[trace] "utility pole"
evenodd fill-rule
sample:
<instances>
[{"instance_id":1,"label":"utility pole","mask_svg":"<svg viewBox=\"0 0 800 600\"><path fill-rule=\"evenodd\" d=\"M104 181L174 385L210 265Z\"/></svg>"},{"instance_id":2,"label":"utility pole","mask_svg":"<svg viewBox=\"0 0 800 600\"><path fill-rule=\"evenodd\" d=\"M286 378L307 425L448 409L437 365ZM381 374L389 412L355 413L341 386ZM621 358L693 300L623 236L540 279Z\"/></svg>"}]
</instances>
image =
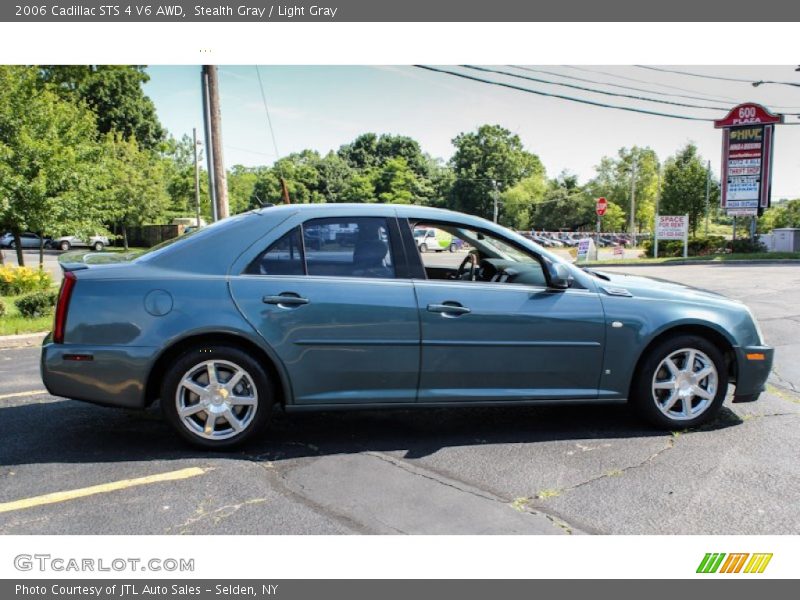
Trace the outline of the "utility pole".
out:
<instances>
[{"instance_id":1,"label":"utility pole","mask_svg":"<svg viewBox=\"0 0 800 600\"><path fill-rule=\"evenodd\" d=\"M200 226L200 172L198 152L198 147L199 143L197 137L197 131L195 127L193 130L194 165L195 177L195 197L196 219L196 225L198 229Z\"/></svg>"},{"instance_id":2,"label":"utility pole","mask_svg":"<svg viewBox=\"0 0 800 600\"><path fill-rule=\"evenodd\" d=\"M216 187L214 181L213 156L213 150L211 142L211 134L208 89L208 79L205 65L201 70L201 83L203 112L207 168L209 187L209 193L211 205L211 218L214 222L218 220L216 195Z\"/></svg>"},{"instance_id":3,"label":"utility pole","mask_svg":"<svg viewBox=\"0 0 800 600\"><path fill-rule=\"evenodd\" d=\"M633 155L631 182L630 205L630 224L629 228L632 236L633 236L635 242L635 188L636 180L637 160L635 155Z\"/></svg>"},{"instance_id":4,"label":"utility pole","mask_svg":"<svg viewBox=\"0 0 800 600\"><path fill-rule=\"evenodd\" d=\"M499 212L499 194L496 180L492 180L494 190L492 195L493 197L493 222L496 223L498 222Z\"/></svg>"},{"instance_id":5,"label":"utility pole","mask_svg":"<svg viewBox=\"0 0 800 600\"><path fill-rule=\"evenodd\" d=\"M705 200L706 217L705 222L705 236L708 237L709 231L710 200L710 182L711 178L710 163L710 159L707 163L706 193Z\"/></svg>"},{"instance_id":6,"label":"utility pole","mask_svg":"<svg viewBox=\"0 0 800 600\"><path fill-rule=\"evenodd\" d=\"M214 180L216 185L216 193L217 215L220 220L229 217L229 208L226 175L224 164L222 141L221 120L221 110L219 96L218 72L216 65L205 65L207 78L209 116L211 132L211 144L213 151Z\"/></svg>"},{"instance_id":7,"label":"utility pole","mask_svg":"<svg viewBox=\"0 0 800 600\"><path fill-rule=\"evenodd\" d=\"M661 195L661 167L660 164L657 173L657 192L655 204L655 222L653 227L654 243L654 258L658 258L658 225L660 205ZM635 245L635 239L634 241L634 247Z\"/></svg>"}]
</instances>

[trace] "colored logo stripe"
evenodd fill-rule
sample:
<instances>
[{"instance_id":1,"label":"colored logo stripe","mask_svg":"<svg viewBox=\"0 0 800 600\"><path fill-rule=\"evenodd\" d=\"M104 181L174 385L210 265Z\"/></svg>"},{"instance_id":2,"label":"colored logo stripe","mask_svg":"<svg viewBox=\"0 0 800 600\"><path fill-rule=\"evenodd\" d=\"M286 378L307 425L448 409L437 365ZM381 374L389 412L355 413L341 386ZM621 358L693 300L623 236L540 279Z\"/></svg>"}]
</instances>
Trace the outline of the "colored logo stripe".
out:
<instances>
[{"instance_id":1,"label":"colored logo stripe","mask_svg":"<svg viewBox=\"0 0 800 600\"><path fill-rule=\"evenodd\" d=\"M725 556L725 553L706 553L697 570L697 573L716 573L721 563Z\"/></svg>"},{"instance_id":2,"label":"colored logo stripe","mask_svg":"<svg viewBox=\"0 0 800 600\"><path fill-rule=\"evenodd\" d=\"M771 559L773 555L772 553L764 553L760 554L753 554L744 571L746 573L763 573Z\"/></svg>"},{"instance_id":3,"label":"colored logo stripe","mask_svg":"<svg viewBox=\"0 0 800 600\"><path fill-rule=\"evenodd\" d=\"M763 573L770 561L773 555L772 553L756 553L751 555L747 553L706 553L697 569L696 573L722 573L729 574L742 572L744 566L744 573ZM748 557L751 559L747 562Z\"/></svg>"}]
</instances>

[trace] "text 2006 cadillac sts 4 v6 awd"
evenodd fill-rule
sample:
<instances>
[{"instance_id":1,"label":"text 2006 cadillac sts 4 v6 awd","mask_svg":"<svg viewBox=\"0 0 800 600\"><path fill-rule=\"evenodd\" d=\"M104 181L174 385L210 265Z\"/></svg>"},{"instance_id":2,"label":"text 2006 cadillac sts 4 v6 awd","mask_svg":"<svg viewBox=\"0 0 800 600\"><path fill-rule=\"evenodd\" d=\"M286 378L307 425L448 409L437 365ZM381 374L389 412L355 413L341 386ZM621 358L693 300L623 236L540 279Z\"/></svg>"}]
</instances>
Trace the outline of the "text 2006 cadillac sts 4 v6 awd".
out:
<instances>
[{"instance_id":1,"label":"text 2006 cadillac sts 4 v6 awd","mask_svg":"<svg viewBox=\"0 0 800 600\"><path fill-rule=\"evenodd\" d=\"M120 407L143 408L159 398L166 419L189 441L208 448L228 447L249 439L267 423L275 404L288 411L357 408L630 402L646 420L661 428L692 428L715 417L732 382L736 386L733 402L757 400L774 359L751 312L742 303L692 288L644 278L606 274L578 268L511 231L482 219L448 211L414 206L336 204L270 207L229 218L158 247L128 263L95 265L68 264L57 305L54 331L44 342L40 364L44 383L53 395ZM415 242L414 229L437 228L464 242L463 262L457 267L424 265Z\"/></svg>"}]
</instances>

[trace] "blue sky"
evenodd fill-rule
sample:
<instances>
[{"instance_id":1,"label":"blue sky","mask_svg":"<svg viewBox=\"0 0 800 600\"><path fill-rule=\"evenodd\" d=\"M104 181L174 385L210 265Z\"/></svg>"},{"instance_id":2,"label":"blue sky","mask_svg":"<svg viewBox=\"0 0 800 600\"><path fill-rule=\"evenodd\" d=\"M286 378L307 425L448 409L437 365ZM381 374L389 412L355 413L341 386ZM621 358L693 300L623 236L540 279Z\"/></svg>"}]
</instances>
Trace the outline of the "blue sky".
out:
<instances>
[{"instance_id":1,"label":"blue sky","mask_svg":"<svg viewBox=\"0 0 800 600\"><path fill-rule=\"evenodd\" d=\"M620 146L651 145L663 159L690 140L697 143L704 157L711 160L713 172L719 173L721 135L711 123L662 118L594 107L473 82L406 66L260 66L260 70L280 156L310 147L326 154L365 132L404 134L417 139L425 152L446 160L453 154L452 137L486 123L497 123L517 133L528 150L537 153L552 177L565 169L577 174L583 182L591 177L602 156L614 154ZM581 67L586 70L553 66L540 67L566 77L518 72L530 76L632 94L638 92L574 81L571 76L674 93L762 102L768 107L787 106L800 114L800 88L715 81L653 71L635 67ZM228 166L271 164L276 158L255 66L220 66L220 81L225 161ZM145 92L154 100L161 121L175 137L190 133L195 126L202 138L202 114L200 94L200 66L149 66L150 79ZM800 126L786 126L776 132L773 198L800 197ZM609 97L500 76L490 76L494 80L615 104L643 107L653 110L720 118L724 111L688 109ZM685 67L686 71L730 77L800 81L800 74L791 67ZM701 101L670 97L676 101L705 104Z\"/></svg>"}]
</instances>

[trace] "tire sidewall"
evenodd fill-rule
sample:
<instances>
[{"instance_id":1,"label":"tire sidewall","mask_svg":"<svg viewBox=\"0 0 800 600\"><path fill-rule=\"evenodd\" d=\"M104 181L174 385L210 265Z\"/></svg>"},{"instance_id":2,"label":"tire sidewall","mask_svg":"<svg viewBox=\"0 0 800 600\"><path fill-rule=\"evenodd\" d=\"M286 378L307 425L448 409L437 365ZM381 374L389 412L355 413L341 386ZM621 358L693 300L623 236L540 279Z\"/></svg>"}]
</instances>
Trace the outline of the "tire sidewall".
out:
<instances>
[{"instance_id":1,"label":"tire sidewall","mask_svg":"<svg viewBox=\"0 0 800 600\"><path fill-rule=\"evenodd\" d=\"M678 430L695 428L715 418L721 408L727 394L728 376L724 356L720 349L705 338L696 335L678 334L664 340L649 350L639 367L632 390L632 403L639 414L653 425L661 429ZM710 406L701 414L690 420L673 420L659 410L652 397L652 383L655 371L661 361L672 353L683 348L694 348L706 354L713 363L717 371L718 382L716 395Z\"/></svg>"},{"instance_id":2,"label":"tire sidewall","mask_svg":"<svg viewBox=\"0 0 800 600\"><path fill-rule=\"evenodd\" d=\"M268 422L272 408L274 395L267 375L263 367L246 353L236 347L223 345L208 345L195 347L183 353L174 361L162 380L160 391L160 401L162 413L169 424L186 440L192 444L201 448L223 450L243 444L262 430ZM231 362L244 369L251 377L258 393L258 402L255 415L249 426L242 432L232 437L222 440L210 440L196 435L189 431L178 414L175 398L178 385L184 374L196 365L210 360L222 360Z\"/></svg>"},{"instance_id":3,"label":"tire sidewall","mask_svg":"<svg viewBox=\"0 0 800 600\"><path fill-rule=\"evenodd\" d=\"M71 246L70 246L69 242L64 241L59 244L59 248L63 251L67 251L69 250Z\"/></svg>"}]
</instances>

